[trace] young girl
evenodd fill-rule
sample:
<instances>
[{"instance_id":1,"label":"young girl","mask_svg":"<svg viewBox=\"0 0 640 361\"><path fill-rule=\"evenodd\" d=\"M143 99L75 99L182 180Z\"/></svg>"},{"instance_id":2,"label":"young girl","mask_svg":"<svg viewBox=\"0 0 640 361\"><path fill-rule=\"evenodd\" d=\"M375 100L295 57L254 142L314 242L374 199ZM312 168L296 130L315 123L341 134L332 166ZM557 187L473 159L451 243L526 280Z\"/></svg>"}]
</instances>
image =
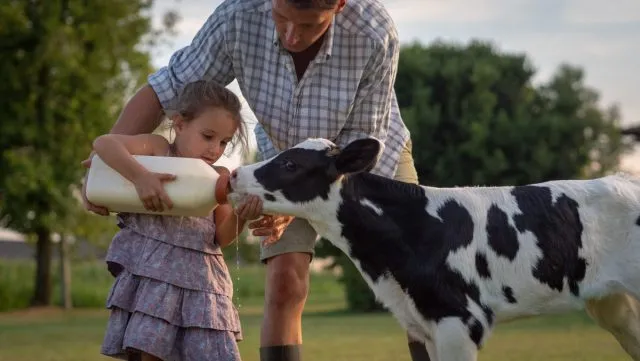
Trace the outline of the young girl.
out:
<instances>
[{"instance_id":1,"label":"young girl","mask_svg":"<svg viewBox=\"0 0 640 361\"><path fill-rule=\"evenodd\" d=\"M240 360L236 342L242 339L239 318L232 301L232 282L221 249L232 242L247 220L258 217L259 201L255 198L244 201L234 213L230 205L220 205L207 217L185 217L124 213L117 214L120 230L113 239L106 258L109 269L116 278L107 300L107 306L111 311L101 353L105 355L123 359L160 360ZM94 142L94 150L106 163L134 184L146 209L162 211L173 206L162 185L175 179L172 175L148 172L132 155L148 155L199 158L211 165L218 160L236 133L247 142L241 123L239 100L230 90L211 82L198 81L185 86L177 101L177 114L172 117L176 140L170 144L160 135L148 134L132 136L109 134L98 137Z\"/></svg>"}]
</instances>

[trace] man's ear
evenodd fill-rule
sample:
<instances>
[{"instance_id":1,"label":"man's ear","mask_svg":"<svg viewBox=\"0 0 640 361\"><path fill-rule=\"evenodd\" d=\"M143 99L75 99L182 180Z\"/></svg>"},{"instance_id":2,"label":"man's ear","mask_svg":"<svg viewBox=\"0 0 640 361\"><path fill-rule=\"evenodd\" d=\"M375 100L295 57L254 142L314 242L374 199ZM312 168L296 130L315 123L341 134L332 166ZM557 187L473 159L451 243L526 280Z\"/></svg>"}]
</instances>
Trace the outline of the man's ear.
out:
<instances>
[{"instance_id":1,"label":"man's ear","mask_svg":"<svg viewBox=\"0 0 640 361\"><path fill-rule=\"evenodd\" d=\"M339 14L344 9L347 0L339 0L338 2L338 6L336 7L335 14Z\"/></svg>"},{"instance_id":2,"label":"man's ear","mask_svg":"<svg viewBox=\"0 0 640 361\"><path fill-rule=\"evenodd\" d=\"M382 146L379 140L368 138L356 140L348 144L335 158L335 164L337 171L341 174L364 172L371 170L376 164L380 155Z\"/></svg>"}]
</instances>

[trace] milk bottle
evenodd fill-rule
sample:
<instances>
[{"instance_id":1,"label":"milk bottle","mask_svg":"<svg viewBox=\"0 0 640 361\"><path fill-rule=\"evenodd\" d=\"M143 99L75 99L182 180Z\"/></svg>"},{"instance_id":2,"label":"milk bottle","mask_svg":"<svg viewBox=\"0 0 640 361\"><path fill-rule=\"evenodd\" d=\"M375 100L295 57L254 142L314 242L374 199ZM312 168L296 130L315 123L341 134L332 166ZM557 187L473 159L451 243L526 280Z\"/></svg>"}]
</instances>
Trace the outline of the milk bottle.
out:
<instances>
[{"instance_id":1,"label":"milk bottle","mask_svg":"<svg viewBox=\"0 0 640 361\"><path fill-rule=\"evenodd\" d=\"M201 159L175 157L134 155L133 157L148 170L152 172L174 174L175 180L163 183L167 194L173 203L172 209L159 212L146 210L136 191L135 185L105 163L98 155L93 155L86 182L86 195L88 200L95 205L106 207L110 212L123 212L185 216L206 216L219 204L227 203L227 198L229 179L229 171L221 167L220 173Z\"/></svg>"}]
</instances>

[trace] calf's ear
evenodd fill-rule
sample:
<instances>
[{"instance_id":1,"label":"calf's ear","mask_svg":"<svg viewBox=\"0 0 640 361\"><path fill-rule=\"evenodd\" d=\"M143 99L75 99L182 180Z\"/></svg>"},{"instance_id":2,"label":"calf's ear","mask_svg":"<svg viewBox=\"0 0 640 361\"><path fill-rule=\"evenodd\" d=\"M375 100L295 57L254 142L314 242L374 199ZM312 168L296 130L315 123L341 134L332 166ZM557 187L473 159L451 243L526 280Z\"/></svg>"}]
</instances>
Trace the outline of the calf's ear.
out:
<instances>
[{"instance_id":1,"label":"calf's ear","mask_svg":"<svg viewBox=\"0 0 640 361\"><path fill-rule=\"evenodd\" d=\"M338 172L342 174L355 173L371 170L377 163L383 145L377 139L365 138L363 139L359 139L352 142L342 149L335 159L335 165Z\"/></svg>"}]
</instances>

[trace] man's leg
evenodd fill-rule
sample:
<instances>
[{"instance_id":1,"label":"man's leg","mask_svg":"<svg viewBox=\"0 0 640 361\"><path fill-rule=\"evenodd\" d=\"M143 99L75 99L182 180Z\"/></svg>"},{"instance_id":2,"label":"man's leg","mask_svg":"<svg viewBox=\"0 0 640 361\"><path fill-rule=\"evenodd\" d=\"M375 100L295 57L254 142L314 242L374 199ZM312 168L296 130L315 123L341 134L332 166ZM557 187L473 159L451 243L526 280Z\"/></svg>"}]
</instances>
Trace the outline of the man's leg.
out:
<instances>
[{"instance_id":1,"label":"man's leg","mask_svg":"<svg viewBox=\"0 0 640 361\"><path fill-rule=\"evenodd\" d=\"M313 253L313 249L317 237L316 233L306 221L301 219L295 219L285 231L279 241L268 246L261 248L261 260L267 264L265 291L265 308L261 332L260 353L260 361L298 361L302 359L301 354L302 335L301 324L302 315L308 291L309 275L309 266Z\"/></svg>"},{"instance_id":2,"label":"man's leg","mask_svg":"<svg viewBox=\"0 0 640 361\"><path fill-rule=\"evenodd\" d=\"M404 182L418 184L418 177L412 155L412 144L410 139L405 146L400 156L397 170L394 179ZM407 334L408 344L412 361L429 361L430 359L425 344L418 340L413 339L409 334Z\"/></svg>"}]
</instances>

